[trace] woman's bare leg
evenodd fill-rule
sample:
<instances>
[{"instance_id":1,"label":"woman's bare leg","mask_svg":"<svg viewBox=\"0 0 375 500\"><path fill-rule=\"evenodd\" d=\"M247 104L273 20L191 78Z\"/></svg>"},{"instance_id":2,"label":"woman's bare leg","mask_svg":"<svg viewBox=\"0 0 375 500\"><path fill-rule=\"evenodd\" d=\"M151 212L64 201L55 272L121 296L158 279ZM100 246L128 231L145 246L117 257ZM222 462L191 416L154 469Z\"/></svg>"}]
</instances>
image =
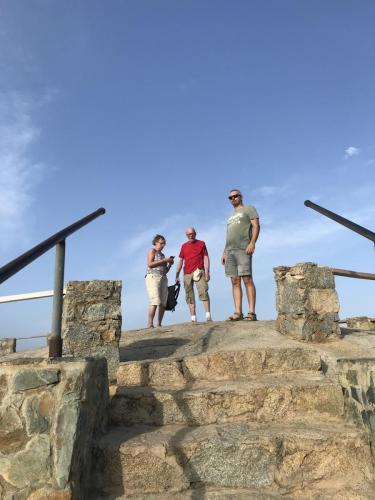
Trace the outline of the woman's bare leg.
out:
<instances>
[{"instance_id":1,"label":"woman's bare leg","mask_svg":"<svg viewBox=\"0 0 375 500\"><path fill-rule=\"evenodd\" d=\"M165 310L165 306L161 304L159 305L158 314L158 325L156 326L161 326L163 317L164 315Z\"/></svg>"},{"instance_id":2,"label":"woman's bare leg","mask_svg":"<svg viewBox=\"0 0 375 500\"><path fill-rule=\"evenodd\" d=\"M149 306L148 319L147 328L152 328L153 326L153 321L154 319L157 306L155 305L151 305Z\"/></svg>"}]
</instances>

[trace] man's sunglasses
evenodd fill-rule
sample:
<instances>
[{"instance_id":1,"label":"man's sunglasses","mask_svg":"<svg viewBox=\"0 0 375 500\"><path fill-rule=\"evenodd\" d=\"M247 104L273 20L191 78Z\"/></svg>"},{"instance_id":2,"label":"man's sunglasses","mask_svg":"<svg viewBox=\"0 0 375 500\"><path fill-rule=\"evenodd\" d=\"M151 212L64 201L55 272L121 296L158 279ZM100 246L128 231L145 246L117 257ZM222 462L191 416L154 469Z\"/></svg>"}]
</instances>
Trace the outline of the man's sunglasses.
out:
<instances>
[{"instance_id":1,"label":"man's sunglasses","mask_svg":"<svg viewBox=\"0 0 375 500\"><path fill-rule=\"evenodd\" d=\"M239 194L235 194L237 195L228 196L228 197L229 200L233 200L239 197L241 197L241 195Z\"/></svg>"}]
</instances>

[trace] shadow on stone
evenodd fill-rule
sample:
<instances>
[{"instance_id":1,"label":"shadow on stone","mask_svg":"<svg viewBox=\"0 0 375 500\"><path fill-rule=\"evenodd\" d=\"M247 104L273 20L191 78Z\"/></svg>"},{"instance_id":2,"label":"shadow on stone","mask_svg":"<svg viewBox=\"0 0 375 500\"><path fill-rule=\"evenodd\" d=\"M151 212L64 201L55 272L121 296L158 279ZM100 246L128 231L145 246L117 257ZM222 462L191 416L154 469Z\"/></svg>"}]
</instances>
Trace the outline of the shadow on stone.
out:
<instances>
[{"instance_id":1,"label":"shadow on stone","mask_svg":"<svg viewBox=\"0 0 375 500\"><path fill-rule=\"evenodd\" d=\"M341 333L341 337L343 338L347 336L355 334L370 335L375 335L375 331L359 329L355 328L340 327Z\"/></svg>"},{"instance_id":2,"label":"shadow on stone","mask_svg":"<svg viewBox=\"0 0 375 500\"><path fill-rule=\"evenodd\" d=\"M120 347L120 362L133 361L139 361L151 359L158 359L171 356L182 346L188 343L190 340L176 337L171 337L167 338L155 338L137 341L125 346Z\"/></svg>"}]
</instances>

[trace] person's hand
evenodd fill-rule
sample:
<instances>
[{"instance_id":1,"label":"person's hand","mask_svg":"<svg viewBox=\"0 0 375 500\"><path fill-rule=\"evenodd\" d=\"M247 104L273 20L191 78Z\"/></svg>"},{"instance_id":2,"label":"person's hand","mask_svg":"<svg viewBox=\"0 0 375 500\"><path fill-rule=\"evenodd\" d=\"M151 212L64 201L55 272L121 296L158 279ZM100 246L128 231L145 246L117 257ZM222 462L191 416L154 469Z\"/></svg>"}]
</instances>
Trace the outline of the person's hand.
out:
<instances>
[{"instance_id":1,"label":"person's hand","mask_svg":"<svg viewBox=\"0 0 375 500\"><path fill-rule=\"evenodd\" d=\"M251 255L254 253L255 249L255 243L250 242L246 248L246 254Z\"/></svg>"},{"instance_id":2,"label":"person's hand","mask_svg":"<svg viewBox=\"0 0 375 500\"><path fill-rule=\"evenodd\" d=\"M209 282L210 278L210 274L209 272L205 272L205 281L208 282Z\"/></svg>"},{"instance_id":3,"label":"person's hand","mask_svg":"<svg viewBox=\"0 0 375 500\"><path fill-rule=\"evenodd\" d=\"M174 263L174 257L170 256L168 257L166 257L165 260L168 265L169 263L169 266L172 266Z\"/></svg>"},{"instance_id":4,"label":"person's hand","mask_svg":"<svg viewBox=\"0 0 375 500\"><path fill-rule=\"evenodd\" d=\"M226 257L225 252L222 256L221 261L222 265L225 265Z\"/></svg>"},{"instance_id":5,"label":"person's hand","mask_svg":"<svg viewBox=\"0 0 375 500\"><path fill-rule=\"evenodd\" d=\"M175 281L176 283L180 283L180 278L178 274L176 274Z\"/></svg>"}]
</instances>

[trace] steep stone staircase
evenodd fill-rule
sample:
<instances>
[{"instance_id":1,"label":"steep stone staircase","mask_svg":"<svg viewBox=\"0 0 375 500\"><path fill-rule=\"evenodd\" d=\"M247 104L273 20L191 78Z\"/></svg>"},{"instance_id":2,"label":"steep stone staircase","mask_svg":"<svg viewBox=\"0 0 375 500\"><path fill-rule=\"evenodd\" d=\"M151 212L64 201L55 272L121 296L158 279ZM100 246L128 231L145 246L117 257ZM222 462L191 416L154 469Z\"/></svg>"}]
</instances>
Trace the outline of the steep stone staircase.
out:
<instances>
[{"instance_id":1,"label":"steep stone staircase","mask_svg":"<svg viewBox=\"0 0 375 500\"><path fill-rule=\"evenodd\" d=\"M326 378L320 370L320 355L316 350L303 346L269 346L265 345L229 350L220 350L154 359L138 359L120 364L117 374L117 385L111 388L110 429L97 445L95 452L94 490L91 498L104 499L134 498L139 499L249 499L268 500L280 498L299 499L375 499L373 463L367 434L345 421L342 390L338 382Z\"/></svg>"}]
</instances>

